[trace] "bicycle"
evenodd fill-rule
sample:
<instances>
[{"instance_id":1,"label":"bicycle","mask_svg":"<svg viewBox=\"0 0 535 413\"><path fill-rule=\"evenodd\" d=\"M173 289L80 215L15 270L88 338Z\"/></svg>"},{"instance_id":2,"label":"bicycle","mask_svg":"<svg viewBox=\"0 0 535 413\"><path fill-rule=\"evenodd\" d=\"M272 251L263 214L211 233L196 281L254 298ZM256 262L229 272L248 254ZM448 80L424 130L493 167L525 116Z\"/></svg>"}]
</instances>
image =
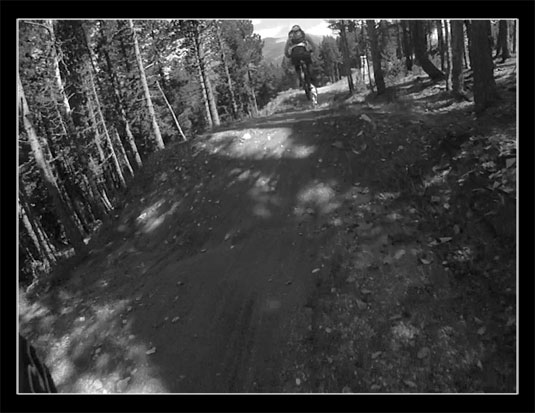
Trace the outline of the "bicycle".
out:
<instances>
[{"instance_id":1,"label":"bicycle","mask_svg":"<svg viewBox=\"0 0 535 413\"><path fill-rule=\"evenodd\" d=\"M317 106L317 90L315 86L311 83L310 68L309 64L305 60L301 59L299 62L300 69L299 74L301 79L301 83L305 92L307 99L312 102L313 106Z\"/></svg>"}]
</instances>

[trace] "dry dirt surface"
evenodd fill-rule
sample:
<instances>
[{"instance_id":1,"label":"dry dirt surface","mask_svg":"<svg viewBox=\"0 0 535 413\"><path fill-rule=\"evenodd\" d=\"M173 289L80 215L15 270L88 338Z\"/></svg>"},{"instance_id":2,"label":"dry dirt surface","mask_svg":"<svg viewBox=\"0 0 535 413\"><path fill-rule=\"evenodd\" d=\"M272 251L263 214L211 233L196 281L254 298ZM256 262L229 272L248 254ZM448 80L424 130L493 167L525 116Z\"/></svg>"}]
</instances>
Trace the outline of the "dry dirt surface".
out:
<instances>
[{"instance_id":1,"label":"dry dirt surface","mask_svg":"<svg viewBox=\"0 0 535 413\"><path fill-rule=\"evenodd\" d=\"M21 297L21 327L44 357L60 392L82 393L377 392L515 392L515 296L514 261L503 260L501 235L487 233L462 213L455 223L439 218L456 207L441 188L452 166L429 148L435 135L462 136L475 119L462 103L452 112L420 106L366 103L362 100L339 108L324 106L287 111L221 128L186 145L174 144L154 156L131 186L115 216L104 224L89 243L90 254L75 267L63 272L55 286L31 298ZM503 271L458 278L448 263L473 261L474 246L462 236L467 232L488 240L480 260Z\"/></svg>"}]
</instances>

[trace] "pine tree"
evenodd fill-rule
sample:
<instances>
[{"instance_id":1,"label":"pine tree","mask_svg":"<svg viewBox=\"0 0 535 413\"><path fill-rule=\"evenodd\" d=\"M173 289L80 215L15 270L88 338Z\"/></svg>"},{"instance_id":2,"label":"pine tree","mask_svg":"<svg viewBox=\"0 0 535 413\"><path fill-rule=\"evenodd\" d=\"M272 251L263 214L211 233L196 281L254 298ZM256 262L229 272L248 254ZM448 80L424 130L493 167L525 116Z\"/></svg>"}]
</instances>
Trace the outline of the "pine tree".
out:
<instances>
[{"instance_id":1,"label":"pine tree","mask_svg":"<svg viewBox=\"0 0 535 413\"><path fill-rule=\"evenodd\" d=\"M464 89L463 62L464 42L463 22L460 20L451 20L451 38L452 60L452 86L453 92L456 97L466 99L466 95Z\"/></svg>"},{"instance_id":2,"label":"pine tree","mask_svg":"<svg viewBox=\"0 0 535 413\"><path fill-rule=\"evenodd\" d=\"M31 146L34 158L50 195L52 197L58 217L73 248L79 253L84 251L85 245L81 234L76 227L65 206L61 198L60 191L55 178L51 172L50 167L46 161L43 153L43 149L31 120L31 114L24 92L20 77L17 73L17 81L19 105L19 113L22 118L25 130Z\"/></svg>"},{"instance_id":3,"label":"pine tree","mask_svg":"<svg viewBox=\"0 0 535 413\"><path fill-rule=\"evenodd\" d=\"M377 91L378 95L385 93L386 89L382 71L381 66L381 51L379 48L375 24L374 20L366 20L369 38L370 38L370 44L374 74L375 83L377 87Z\"/></svg>"},{"instance_id":4,"label":"pine tree","mask_svg":"<svg viewBox=\"0 0 535 413\"><path fill-rule=\"evenodd\" d=\"M508 24L508 20L499 20L499 32L498 36L496 53L495 58L501 56L502 59L501 62L502 63L506 61L506 59L510 58L509 45Z\"/></svg>"},{"instance_id":5,"label":"pine tree","mask_svg":"<svg viewBox=\"0 0 535 413\"><path fill-rule=\"evenodd\" d=\"M444 79L445 77L444 73L437 69L429 59L427 53L424 22L420 20L412 20L409 22L410 26L411 36L413 41L415 54L417 62L433 81Z\"/></svg>"},{"instance_id":6,"label":"pine tree","mask_svg":"<svg viewBox=\"0 0 535 413\"><path fill-rule=\"evenodd\" d=\"M471 58L474 80L474 99L477 112L481 112L491 105L498 97L493 71L491 44L489 37L489 31L490 21L480 20L471 20Z\"/></svg>"},{"instance_id":7,"label":"pine tree","mask_svg":"<svg viewBox=\"0 0 535 413\"><path fill-rule=\"evenodd\" d=\"M145 73L143 61L141 55L133 22L130 18L128 21L133 41L137 64L138 66L140 78L142 84L145 97L145 101L151 120L153 133L155 138L156 146L159 149L164 149L165 146L163 141L152 102L152 101Z\"/></svg>"}]
</instances>

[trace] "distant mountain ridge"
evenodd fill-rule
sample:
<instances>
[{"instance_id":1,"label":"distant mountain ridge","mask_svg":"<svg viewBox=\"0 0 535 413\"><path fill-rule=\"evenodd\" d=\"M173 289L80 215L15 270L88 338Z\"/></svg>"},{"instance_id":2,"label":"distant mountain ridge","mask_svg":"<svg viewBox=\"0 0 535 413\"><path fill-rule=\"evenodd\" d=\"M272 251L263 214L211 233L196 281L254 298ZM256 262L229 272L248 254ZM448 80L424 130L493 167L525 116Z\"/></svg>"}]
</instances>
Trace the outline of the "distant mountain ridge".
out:
<instances>
[{"instance_id":1,"label":"distant mountain ridge","mask_svg":"<svg viewBox=\"0 0 535 413\"><path fill-rule=\"evenodd\" d=\"M263 57L266 62L275 64L277 66L281 64L284 56L284 48L286 40L286 37L282 37L276 38L270 37L268 38L263 38L264 45L262 52ZM310 36L317 46L319 46L324 36L310 35Z\"/></svg>"}]
</instances>

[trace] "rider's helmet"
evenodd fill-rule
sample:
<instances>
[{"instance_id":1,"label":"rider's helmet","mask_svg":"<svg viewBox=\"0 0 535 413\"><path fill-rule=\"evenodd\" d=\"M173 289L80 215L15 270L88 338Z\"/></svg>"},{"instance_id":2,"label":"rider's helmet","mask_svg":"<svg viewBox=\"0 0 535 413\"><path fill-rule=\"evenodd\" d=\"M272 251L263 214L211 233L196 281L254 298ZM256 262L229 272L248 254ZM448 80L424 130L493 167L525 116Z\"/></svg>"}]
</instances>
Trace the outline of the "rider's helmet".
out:
<instances>
[{"instance_id":1,"label":"rider's helmet","mask_svg":"<svg viewBox=\"0 0 535 413\"><path fill-rule=\"evenodd\" d=\"M292 25L291 31L297 31L301 30L300 26L298 25L294 25L293 27Z\"/></svg>"}]
</instances>

